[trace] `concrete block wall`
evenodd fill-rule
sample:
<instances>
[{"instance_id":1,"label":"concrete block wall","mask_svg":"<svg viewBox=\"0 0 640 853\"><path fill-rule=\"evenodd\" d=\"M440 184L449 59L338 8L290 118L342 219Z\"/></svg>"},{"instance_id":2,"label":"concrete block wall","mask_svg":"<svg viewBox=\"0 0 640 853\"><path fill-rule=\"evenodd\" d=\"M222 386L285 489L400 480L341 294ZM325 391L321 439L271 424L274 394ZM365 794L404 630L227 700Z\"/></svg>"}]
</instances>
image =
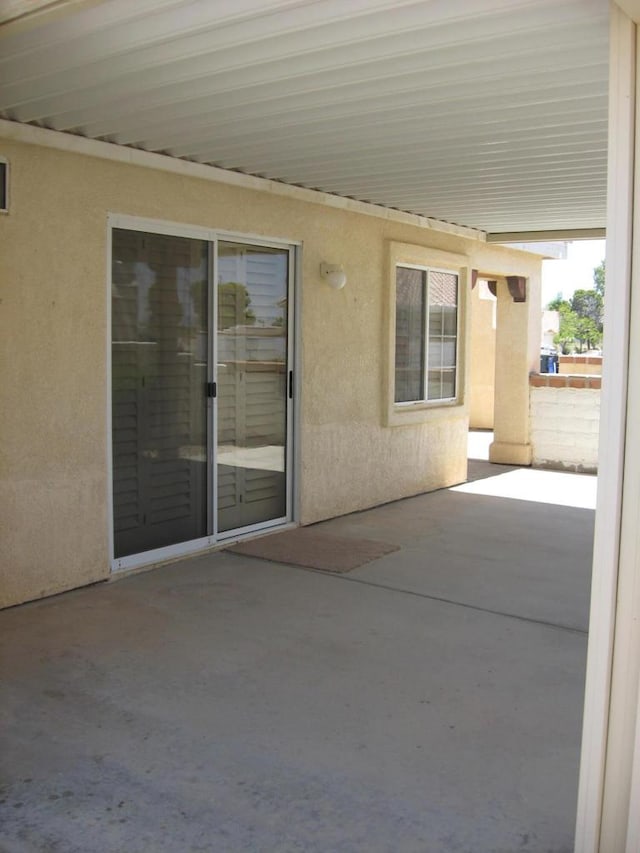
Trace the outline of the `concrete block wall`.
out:
<instances>
[{"instance_id":1,"label":"concrete block wall","mask_svg":"<svg viewBox=\"0 0 640 853\"><path fill-rule=\"evenodd\" d=\"M600 376L602 372L602 356L570 355L566 356L562 355L559 358L559 373L565 375L591 375Z\"/></svg>"},{"instance_id":2,"label":"concrete block wall","mask_svg":"<svg viewBox=\"0 0 640 853\"><path fill-rule=\"evenodd\" d=\"M547 375L533 374L530 378L530 404L531 438L533 457L532 463L534 467L548 468L588 473L595 473L597 469L600 403L600 377Z\"/></svg>"}]
</instances>

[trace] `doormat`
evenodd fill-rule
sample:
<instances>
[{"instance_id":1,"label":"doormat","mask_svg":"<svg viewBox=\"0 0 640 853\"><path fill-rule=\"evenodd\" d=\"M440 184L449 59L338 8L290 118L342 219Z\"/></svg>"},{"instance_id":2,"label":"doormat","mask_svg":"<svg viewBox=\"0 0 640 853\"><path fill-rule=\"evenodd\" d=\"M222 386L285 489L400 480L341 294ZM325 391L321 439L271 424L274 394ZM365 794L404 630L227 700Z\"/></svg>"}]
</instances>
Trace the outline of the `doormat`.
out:
<instances>
[{"instance_id":1,"label":"doormat","mask_svg":"<svg viewBox=\"0 0 640 853\"><path fill-rule=\"evenodd\" d=\"M392 552L399 550L399 546L389 543L365 539L336 536L309 528L299 528L292 530L268 535L231 546L226 550L240 555L258 558L274 562L338 573L345 573Z\"/></svg>"}]
</instances>

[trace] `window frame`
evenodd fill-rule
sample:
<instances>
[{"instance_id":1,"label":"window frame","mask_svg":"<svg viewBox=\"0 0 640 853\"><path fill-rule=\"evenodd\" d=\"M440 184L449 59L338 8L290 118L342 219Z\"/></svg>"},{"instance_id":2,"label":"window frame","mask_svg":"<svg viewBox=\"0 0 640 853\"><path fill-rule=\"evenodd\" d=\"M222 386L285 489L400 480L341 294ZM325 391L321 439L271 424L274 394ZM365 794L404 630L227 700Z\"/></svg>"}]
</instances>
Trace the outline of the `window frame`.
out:
<instances>
[{"instance_id":1,"label":"window frame","mask_svg":"<svg viewBox=\"0 0 640 853\"><path fill-rule=\"evenodd\" d=\"M460 276L459 271L440 267L403 263L395 263L396 280L395 297L395 310L397 319L397 275L399 269L407 269L416 270L423 273L422 285L423 305L421 323L421 342L423 354L422 363L423 374L422 383L422 396L412 400L402 401L395 400L397 362L396 358L397 334L394 334L394 405L405 407L420 404L439 405L458 401L460 322ZM432 338L430 334L430 327L431 303L429 298L431 285L430 281L431 273L440 273L455 276L456 280L456 322L455 335L448 337L453 337L455 342L455 359L453 366L436 368L429 365L429 349ZM454 394L448 397L429 398L429 372L437 370L441 372L446 369L454 369Z\"/></svg>"},{"instance_id":2,"label":"window frame","mask_svg":"<svg viewBox=\"0 0 640 853\"><path fill-rule=\"evenodd\" d=\"M461 413L465 405L466 371L466 347L465 332L467 324L467 286L470 279L470 261L468 256L427 247L400 243L390 241L388 257L388 291L387 308L388 316L386 401L384 422L386 426L400 426L445 418ZM455 374L455 396L429 400L425 396L417 400L395 401L396 373L396 301L397 271L399 267L419 270L427 273L427 280L424 284L425 297L428 304L428 271L455 274L457 279L456 355ZM428 394L428 333L429 311L426 303L423 324L424 346L424 373L423 393Z\"/></svg>"}]
</instances>

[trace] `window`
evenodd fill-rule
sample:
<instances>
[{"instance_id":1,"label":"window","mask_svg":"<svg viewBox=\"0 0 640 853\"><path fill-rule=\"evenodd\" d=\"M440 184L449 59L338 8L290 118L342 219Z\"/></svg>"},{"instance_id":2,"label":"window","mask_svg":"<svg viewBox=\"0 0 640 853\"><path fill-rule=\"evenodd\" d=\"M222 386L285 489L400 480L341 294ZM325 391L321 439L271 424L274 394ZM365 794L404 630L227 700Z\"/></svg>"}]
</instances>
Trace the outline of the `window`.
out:
<instances>
[{"instance_id":1,"label":"window","mask_svg":"<svg viewBox=\"0 0 640 853\"><path fill-rule=\"evenodd\" d=\"M458 321L458 274L447 271L399 265L396 268L395 311L395 404L455 400L457 379Z\"/></svg>"}]
</instances>

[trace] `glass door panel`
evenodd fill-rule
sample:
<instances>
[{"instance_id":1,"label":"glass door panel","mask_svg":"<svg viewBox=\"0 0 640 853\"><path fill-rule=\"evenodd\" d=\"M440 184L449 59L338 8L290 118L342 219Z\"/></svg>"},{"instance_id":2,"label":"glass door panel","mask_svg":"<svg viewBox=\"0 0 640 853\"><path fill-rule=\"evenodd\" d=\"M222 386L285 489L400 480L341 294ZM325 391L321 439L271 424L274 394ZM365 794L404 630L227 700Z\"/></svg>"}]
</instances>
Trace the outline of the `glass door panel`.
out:
<instances>
[{"instance_id":1,"label":"glass door panel","mask_svg":"<svg viewBox=\"0 0 640 853\"><path fill-rule=\"evenodd\" d=\"M207 536L208 530L207 477L208 287L208 243L204 241L119 229L112 230L112 398L114 553L117 558Z\"/></svg>"},{"instance_id":2,"label":"glass door panel","mask_svg":"<svg viewBox=\"0 0 640 853\"><path fill-rule=\"evenodd\" d=\"M217 443L216 447L218 531L224 532L284 517L287 512L286 438L287 434L287 308L289 265L289 250L221 242L218 246L217 271Z\"/></svg>"}]
</instances>

